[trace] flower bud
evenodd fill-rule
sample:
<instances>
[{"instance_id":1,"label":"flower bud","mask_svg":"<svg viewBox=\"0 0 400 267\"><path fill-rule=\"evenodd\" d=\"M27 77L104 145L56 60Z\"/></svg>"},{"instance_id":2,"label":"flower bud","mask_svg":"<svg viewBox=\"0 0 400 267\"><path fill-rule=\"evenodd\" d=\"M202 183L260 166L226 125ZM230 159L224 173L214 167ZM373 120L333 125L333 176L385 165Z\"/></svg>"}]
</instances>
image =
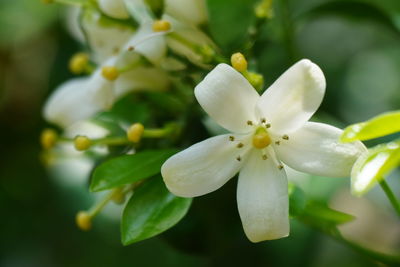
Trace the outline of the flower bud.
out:
<instances>
[{"instance_id":1,"label":"flower bud","mask_svg":"<svg viewBox=\"0 0 400 267\"><path fill-rule=\"evenodd\" d=\"M46 129L44 130L43 130L40 137L40 141L43 149L51 149L55 145L57 141L58 135L56 131L52 129Z\"/></svg>"},{"instance_id":2,"label":"flower bud","mask_svg":"<svg viewBox=\"0 0 400 267\"><path fill-rule=\"evenodd\" d=\"M91 217L89 213L85 211L81 211L77 213L76 218L76 223L79 228L84 231L88 231L90 230L92 226Z\"/></svg>"},{"instance_id":3,"label":"flower bud","mask_svg":"<svg viewBox=\"0 0 400 267\"><path fill-rule=\"evenodd\" d=\"M234 53L231 57L231 64L233 68L240 72L243 72L247 70L247 61L243 54L239 53Z\"/></svg>"},{"instance_id":4,"label":"flower bud","mask_svg":"<svg viewBox=\"0 0 400 267\"><path fill-rule=\"evenodd\" d=\"M129 141L136 143L140 141L144 131L144 126L140 123L136 123L132 125L131 125L127 131L127 137Z\"/></svg>"},{"instance_id":5,"label":"flower bud","mask_svg":"<svg viewBox=\"0 0 400 267\"><path fill-rule=\"evenodd\" d=\"M89 60L89 56L85 53L77 53L70 59L69 64L69 68L72 73L76 74L80 74L84 73L88 65Z\"/></svg>"},{"instance_id":6,"label":"flower bud","mask_svg":"<svg viewBox=\"0 0 400 267\"><path fill-rule=\"evenodd\" d=\"M75 148L79 151L84 151L90 148L90 147L92 143L90 139L88 137L84 136L76 136L74 140L74 144Z\"/></svg>"},{"instance_id":7,"label":"flower bud","mask_svg":"<svg viewBox=\"0 0 400 267\"><path fill-rule=\"evenodd\" d=\"M254 88L258 91L260 91L262 88L264 84L264 79L262 75L257 73L252 72L248 72L243 75L246 77L246 78Z\"/></svg>"}]
</instances>

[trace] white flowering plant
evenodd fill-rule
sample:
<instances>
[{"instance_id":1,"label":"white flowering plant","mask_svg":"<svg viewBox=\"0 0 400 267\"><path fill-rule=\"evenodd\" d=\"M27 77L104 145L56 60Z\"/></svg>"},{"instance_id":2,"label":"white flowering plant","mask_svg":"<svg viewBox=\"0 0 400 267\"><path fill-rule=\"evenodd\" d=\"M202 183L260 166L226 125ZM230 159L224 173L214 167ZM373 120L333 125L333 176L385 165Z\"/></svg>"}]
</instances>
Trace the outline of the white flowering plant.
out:
<instances>
[{"instance_id":1,"label":"white flowering plant","mask_svg":"<svg viewBox=\"0 0 400 267\"><path fill-rule=\"evenodd\" d=\"M90 193L106 192L103 198L88 210L77 212L76 223L81 230L91 230L93 218L110 202L116 202L121 210L121 238L124 246L159 235L184 219L195 197L206 195L237 179L236 195L238 216L228 219L240 221L248 239L253 243L289 237L291 219L302 222L327 234L375 260L385 263L399 262L400 256L381 254L352 242L341 235L338 227L355 219L352 215L330 208L328 204L309 197L290 175L295 171L328 180L337 177L350 178L354 194L364 193L400 162L398 141L368 151L360 140L378 136L366 128L383 128L389 124L397 124L383 133L398 131L399 113L390 114L377 126L372 123L352 126L344 131L319 119L317 111L324 99L327 84L323 69L311 60L295 56L275 81L265 79L257 57L262 39L275 12L272 0L234 1L226 6L229 1L179 0L49 0L73 6L67 18L71 33L82 45L82 50L71 57L69 68L77 76L62 84L52 92L44 106L43 115L50 126L41 135L44 162L51 167L58 158L65 156L66 148L74 149L87 162L91 171L88 179ZM390 154L372 173L366 162L378 161L382 152ZM234 10L233 15L244 14L243 18L218 16L223 8ZM385 190L394 206L398 208L398 202L386 184ZM96 130L85 130L79 126L96 124ZM241 20L233 30L227 23L231 21Z\"/></svg>"}]
</instances>

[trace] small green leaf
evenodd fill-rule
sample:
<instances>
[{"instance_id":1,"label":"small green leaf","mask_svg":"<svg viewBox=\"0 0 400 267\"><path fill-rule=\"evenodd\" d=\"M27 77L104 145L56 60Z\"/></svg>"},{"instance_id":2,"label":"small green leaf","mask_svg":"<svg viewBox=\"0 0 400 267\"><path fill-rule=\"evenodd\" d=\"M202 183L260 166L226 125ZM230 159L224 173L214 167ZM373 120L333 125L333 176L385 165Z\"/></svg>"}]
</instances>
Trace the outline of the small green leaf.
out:
<instances>
[{"instance_id":1,"label":"small green leaf","mask_svg":"<svg viewBox=\"0 0 400 267\"><path fill-rule=\"evenodd\" d=\"M168 149L164 150L148 150L136 153L136 154L117 157L105 162L97 167L94 171L91 182L90 189L93 192L109 189L126 184L131 183L151 177L160 172L161 166L169 157L178 151L174 149Z\"/></svg>"},{"instance_id":2,"label":"small green leaf","mask_svg":"<svg viewBox=\"0 0 400 267\"><path fill-rule=\"evenodd\" d=\"M160 175L148 180L145 184L135 191L125 208L123 213L121 226L122 244L127 245L152 237L161 233L172 227L184 217L190 206L192 199L190 198L180 198L170 193L165 186Z\"/></svg>"},{"instance_id":3,"label":"small green leaf","mask_svg":"<svg viewBox=\"0 0 400 267\"><path fill-rule=\"evenodd\" d=\"M304 215L318 224L330 227L349 222L354 220L354 216L329 208L326 204L313 201L308 202L304 212Z\"/></svg>"},{"instance_id":4,"label":"small green leaf","mask_svg":"<svg viewBox=\"0 0 400 267\"><path fill-rule=\"evenodd\" d=\"M388 112L373 118L371 120L364 122L355 124L347 127L344 131L341 137L341 142L351 142L357 140L366 140L384 136L400 131L400 111L396 111L392 112Z\"/></svg>"},{"instance_id":5,"label":"small green leaf","mask_svg":"<svg viewBox=\"0 0 400 267\"><path fill-rule=\"evenodd\" d=\"M373 186L387 175L391 171L395 168L399 166L400 162L400 141L395 141L386 144L382 144L377 146L370 149L359 158L354 165L352 170L351 177L352 190L353 194L360 196L370 190Z\"/></svg>"}]
</instances>

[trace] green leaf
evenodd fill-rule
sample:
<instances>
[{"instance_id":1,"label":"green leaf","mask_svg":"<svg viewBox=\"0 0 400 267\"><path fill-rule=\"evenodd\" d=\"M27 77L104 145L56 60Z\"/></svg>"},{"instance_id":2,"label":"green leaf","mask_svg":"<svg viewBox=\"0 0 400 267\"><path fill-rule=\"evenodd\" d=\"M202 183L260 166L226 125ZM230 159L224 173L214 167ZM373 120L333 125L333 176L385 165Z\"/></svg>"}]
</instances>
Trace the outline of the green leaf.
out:
<instances>
[{"instance_id":1,"label":"green leaf","mask_svg":"<svg viewBox=\"0 0 400 267\"><path fill-rule=\"evenodd\" d=\"M315 223L322 226L331 227L352 221L355 217L349 214L344 213L330 208L325 204L319 202L311 201L308 202L303 215L307 217Z\"/></svg>"},{"instance_id":2,"label":"green leaf","mask_svg":"<svg viewBox=\"0 0 400 267\"><path fill-rule=\"evenodd\" d=\"M391 171L395 168L399 166L400 162L400 140L384 144L379 145L370 149L359 158L354 165L352 170L351 177L352 190L353 194L360 196L370 190L373 186L387 175Z\"/></svg>"},{"instance_id":3,"label":"green leaf","mask_svg":"<svg viewBox=\"0 0 400 267\"><path fill-rule=\"evenodd\" d=\"M152 237L161 233L172 227L184 217L190 206L192 199L190 198L180 198L170 193L166 188L160 175L149 180L135 191L125 208L123 212L121 227L122 243L128 245Z\"/></svg>"},{"instance_id":4,"label":"green leaf","mask_svg":"<svg viewBox=\"0 0 400 267\"><path fill-rule=\"evenodd\" d=\"M257 0L207 0L210 30L215 41L226 50L232 52L237 49L247 40L250 26L255 22L256 18L255 19L254 7Z\"/></svg>"},{"instance_id":5,"label":"green leaf","mask_svg":"<svg viewBox=\"0 0 400 267\"><path fill-rule=\"evenodd\" d=\"M343 133L341 137L341 142L351 142L357 140L367 140L380 137L391 134L396 132L400 132L400 111L391 112L385 113L373 118L370 120L365 122L354 124L346 128Z\"/></svg>"},{"instance_id":6,"label":"green leaf","mask_svg":"<svg viewBox=\"0 0 400 267\"><path fill-rule=\"evenodd\" d=\"M161 166L169 157L178 151L174 149L168 149L164 150L148 150L139 152L132 155L126 155L114 158L99 165L94 171L91 182L90 189L93 192L109 189L119 186L139 181L151 177L160 172Z\"/></svg>"}]
</instances>

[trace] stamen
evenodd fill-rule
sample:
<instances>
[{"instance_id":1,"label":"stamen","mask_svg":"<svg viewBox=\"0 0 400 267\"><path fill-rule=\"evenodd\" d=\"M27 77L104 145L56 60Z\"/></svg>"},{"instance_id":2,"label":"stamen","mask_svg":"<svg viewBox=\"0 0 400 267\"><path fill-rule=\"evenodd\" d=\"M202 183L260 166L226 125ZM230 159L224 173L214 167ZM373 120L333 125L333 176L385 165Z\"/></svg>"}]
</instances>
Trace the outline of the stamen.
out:
<instances>
[{"instance_id":1,"label":"stamen","mask_svg":"<svg viewBox=\"0 0 400 267\"><path fill-rule=\"evenodd\" d=\"M261 123L266 123L266 119L265 118L261 118Z\"/></svg>"},{"instance_id":2,"label":"stamen","mask_svg":"<svg viewBox=\"0 0 400 267\"><path fill-rule=\"evenodd\" d=\"M253 122L250 120L248 120L247 123L247 125L253 125Z\"/></svg>"},{"instance_id":3,"label":"stamen","mask_svg":"<svg viewBox=\"0 0 400 267\"><path fill-rule=\"evenodd\" d=\"M265 126L267 127L265 128L270 128L271 126L270 122L269 124L268 122Z\"/></svg>"},{"instance_id":4,"label":"stamen","mask_svg":"<svg viewBox=\"0 0 400 267\"><path fill-rule=\"evenodd\" d=\"M263 157L262 158L263 160L267 160L268 158L269 157L265 154L261 156Z\"/></svg>"},{"instance_id":5,"label":"stamen","mask_svg":"<svg viewBox=\"0 0 400 267\"><path fill-rule=\"evenodd\" d=\"M280 145L280 141L275 141L276 146L277 145Z\"/></svg>"},{"instance_id":6,"label":"stamen","mask_svg":"<svg viewBox=\"0 0 400 267\"><path fill-rule=\"evenodd\" d=\"M279 170L281 170L285 167L281 164L279 164L278 167Z\"/></svg>"},{"instance_id":7,"label":"stamen","mask_svg":"<svg viewBox=\"0 0 400 267\"><path fill-rule=\"evenodd\" d=\"M282 136L282 139L287 140L289 140L289 136L285 134L285 135Z\"/></svg>"},{"instance_id":8,"label":"stamen","mask_svg":"<svg viewBox=\"0 0 400 267\"><path fill-rule=\"evenodd\" d=\"M239 155L236 159L237 161L241 161L241 157Z\"/></svg>"},{"instance_id":9,"label":"stamen","mask_svg":"<svg viewBox=\"0 0 400 267\"><path fill-rule=\"evenodd\" d=\"M237 148L241 148L245 145L243 143L239 143L238 145L237 143Z\"/></svg>"},{"instance_id":10,"label":"stamen","mask_svg":"<svg viewBox=\"0 0 400 267\"><path fill-rule=\"evenodd\" d=\"M232 141L236 140L235 139L235 137L233 136L229 136L229 140Z\"/></svg>"},{"instance_id":11,"label":"stamen","mask_svg":"<svg viewBox=\"0 0 400 267\"><path fill-rule=\"evenodd\" d=\"M134 50L134 46L129 46L127 50L129 51L133 51Z\"/></svg>"}]
</instances>

